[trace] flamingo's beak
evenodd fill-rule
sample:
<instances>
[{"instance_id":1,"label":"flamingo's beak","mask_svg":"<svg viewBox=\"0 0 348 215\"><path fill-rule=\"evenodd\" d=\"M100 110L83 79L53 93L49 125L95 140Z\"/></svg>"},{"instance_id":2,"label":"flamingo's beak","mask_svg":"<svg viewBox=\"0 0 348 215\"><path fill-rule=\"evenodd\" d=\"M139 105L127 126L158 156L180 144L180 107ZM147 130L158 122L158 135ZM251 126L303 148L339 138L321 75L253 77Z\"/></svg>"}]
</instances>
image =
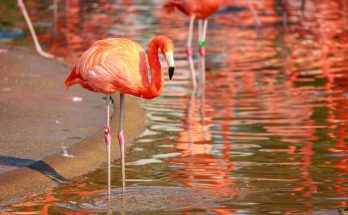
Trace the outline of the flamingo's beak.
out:
<instances>
[{"instance_id":1,"label":"flamingo's beak","mask_svg":"<svg viewBox=\"0 0 348 215\"><path fill-rule=\"evenodd\" d=\"M166 52L165 54L169 68L168 67L169 79L171 80L174 74L174 59L173 52Z\"/></svg>"},{"instance_id":2,"label":"flamingo's beak","mask_svg":"<svg viewBox=\"0 0 348 215\"><path fill-rule=\"evenodd\" d=\"M171 80L174 73L174 67L169 67L168 71L170 80Z\"/></svg>"}]
</instances>

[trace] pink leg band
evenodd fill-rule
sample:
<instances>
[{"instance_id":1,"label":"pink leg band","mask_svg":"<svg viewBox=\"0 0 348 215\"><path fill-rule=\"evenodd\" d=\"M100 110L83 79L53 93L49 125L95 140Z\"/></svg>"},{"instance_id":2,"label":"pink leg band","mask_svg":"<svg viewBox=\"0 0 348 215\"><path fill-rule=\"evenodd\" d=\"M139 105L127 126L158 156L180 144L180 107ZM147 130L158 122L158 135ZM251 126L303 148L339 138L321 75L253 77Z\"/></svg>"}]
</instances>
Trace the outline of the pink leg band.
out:
<instances>
[{"instance_id":1,"label":"pink leg band","mask_svg":"<svg viewBox=\"0 0 348 215\"><path fill-rule=\"evenodd\" d=\"M186 49L186 53L187 57L192 57L192 51L191 47L187 47Z\"/></svg>"},{"instance_id":2,"label":"pink leg band","mask_svg":"<svg viewBox=\"0 0 348 215\"><path fill-rule=\"evenodd\" d=\"M205 47L199 47L199 53L201 57L204 57L205 55Z\"/></svg>"}]
</instances>

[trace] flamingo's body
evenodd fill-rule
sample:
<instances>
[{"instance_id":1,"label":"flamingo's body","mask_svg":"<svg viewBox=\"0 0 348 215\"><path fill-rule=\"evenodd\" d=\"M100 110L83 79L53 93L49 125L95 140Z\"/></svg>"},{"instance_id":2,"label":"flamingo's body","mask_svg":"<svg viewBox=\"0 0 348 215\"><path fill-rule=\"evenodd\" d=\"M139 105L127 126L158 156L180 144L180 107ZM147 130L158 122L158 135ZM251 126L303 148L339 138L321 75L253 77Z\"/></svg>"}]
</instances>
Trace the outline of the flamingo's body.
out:
<instances>
[{"instance_id":1,"label":"flamingo's body","mask_svg":"<svg viewBox=\"0 0 348 215\"><path fill-rule=\"evenodd\" d=\"M206 34L208 22L208 17L220 8L224 2L224 0L168 0L164 7L169 14L176 8L185 14L190 17L189 32L186 50L186 53L189 61L193 87L196 88L196 77L193 63L191 46L192 40L193 28L195 18L198 20L198 32L199 46L199 50L201 69L201 83L204 87L205 83L205 44ZM251 0L245 0L248 4L255 18L257 27L261 25L261 22L258 17L250 1Z\"/></svg>"},{"instance_id":2,"label":"flamingo's body","mask_svg":"<svg viewBox=\"0 0 348 215\"><path fill-rule=\"evenodd\" d=\"M122 165L123 192L125 189L124 150L124 140L122 127L123 121L123 112L124 94L128 94L139 97L150 99L159 96L163 88L164 80L160 62L158 57L159 49L166 59L169 66L169 77L171 78L174 72L173 45L172 41L166 37L162 36L157 36L150 42L148 52L148 60L143 48L137 43L131 40L123 38L117 38L101 40L94 43L87 51L83 53L77 65L66 79L65 84L67 88L75 84L79 84L84 88L96 92L104 93L109 95L113 93L120 93L120 113L118 137L121 149ZM107 145L108 155L108 175L109 181L108 192L110 195L110 150L111 140L109 122L109 100L107 105L107 124L105 132L105 140ZM148 63L151 70L151 84L148 78Z\"/></svg>"},{"instance_id":3,"label":"flamingo's body","mask_svg":"<svg viewBox=\"0 0 348 215\"><path fill-rule=\"evenodd\" d=\"M171 0L164 5L168 12L172 11L176 8L187 15L191 17L193 16L197 19L206 19L218 9L223 4L223 0Z\"/></svg>"}]
</instances>

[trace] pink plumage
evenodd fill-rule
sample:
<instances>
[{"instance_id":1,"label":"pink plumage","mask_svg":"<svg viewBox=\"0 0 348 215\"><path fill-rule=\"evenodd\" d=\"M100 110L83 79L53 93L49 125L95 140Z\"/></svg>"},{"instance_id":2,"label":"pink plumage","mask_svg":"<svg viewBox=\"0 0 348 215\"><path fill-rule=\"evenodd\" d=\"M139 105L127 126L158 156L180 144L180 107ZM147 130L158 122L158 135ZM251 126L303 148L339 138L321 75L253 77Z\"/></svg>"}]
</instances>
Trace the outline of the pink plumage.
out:
<instances>
[{"instance_id":1,"label":"pink plumage","mask_svg":"<svg viewBox=\"0 0 348 215\"><path fill-rule=\"evenodd\" d=\"M122 177L122 191L125 192L125 141L123 131L124 94L128 94L144 98L149 99L159 96L163 88L164 79L158 55L163 54L167 61L169 68L169 74L170 80L174 73L174 62L173 51L174 47L172 41L166 37L162 36L157 36L150 41L148 52L148 59L144 50L138 43L126 38L118 38L106 39L95 42L87 51L83 53L77 65L72 71L65 81L65 85L68 89L72 85L77 84L90 91L108 94L107 99L107 120L104 138L107 147L108 167L108 195L111 195L111 161L110 154L111 138L109 121L110 115L110 94L115 93L120 93L120 108L118 138L121 151ZM151 84L148 78L148 68L150 68L151 74Z\"/></svg>"},{"instance_id":2,"label":"pink plumage","mask_svg":"<svg viewBox=\"0 0 348 215\"><path fill-rule=\"evenodd\" d=\"M176 8L187 15L191 17L195 17L197 19L205 19L207 18L213 13L223 4L223 0L169 0L164 6L164 8L168 11L166 12L171 12Z\"/></svg>"},{"instance_id":3,"label":"pink plumage","mask_svg":"<svg viewBox=\"0 0 348 215\"><path fill-rule=\"evenodd\" d=\"M120 38L106 39L95 42L88 50L83 53L75 69L71 73L65 82L67 88L72 85L78 83L83 87L92 91L110 94L117 92L147 98L153 98L159 95L163 87L163 75L158 57L158 50L163 48L165 52L173 51L173 44L171 40L163 36L158 36L153 39L149 46L149 55L147 60L145 51L138 43L126 38ZM153 82L149 83L148 78L148 62L150 65L151 73Z\"/></svg>"}]
</instances>

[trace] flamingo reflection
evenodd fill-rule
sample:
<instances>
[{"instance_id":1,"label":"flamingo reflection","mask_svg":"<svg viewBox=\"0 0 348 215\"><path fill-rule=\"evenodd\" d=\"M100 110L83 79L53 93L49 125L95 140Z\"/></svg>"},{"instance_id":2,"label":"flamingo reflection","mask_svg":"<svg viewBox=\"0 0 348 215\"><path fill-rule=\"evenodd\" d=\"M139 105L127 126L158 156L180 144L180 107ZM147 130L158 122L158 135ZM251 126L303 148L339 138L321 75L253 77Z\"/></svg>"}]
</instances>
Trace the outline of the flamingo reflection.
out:
<instances>
[{"instance_id":1,"label":"flamingo reflection","mask_svg":"<svg viewBox=\"0 0 348 215\"><path fill-rule=\"evenodd\" d=\"M348 197L344 194L340 175L347 175L347 170L346 166L347 160L345 157L341 158L340 154L348 150L344 140L347 136L345 122L347 120L345 108L340 108L346 106L345 93L347 89L347 78L345 73L342 69L347 67L347 58L344 52L348 49L346 36L344 32L345 27L345 19L336 19L328 18L332 15L341 13L342 8L339 1L324 1L319 4L314 4L307 8L306 17L309 20L300 20L300 24L305 27L305 32L301 29L292 29L287 36L287 41L296 47L296 51L292 51L287 59L287 63L292 71L291 85L303 85L303 83L314 83L321 79L325 80L323 85L315 86L317 85L303 86L302 90L314 95L311 99L323 102L323 105L312 106L312 110L315 114L315 109L324 108L327 115L325 119L327 126L321 126L329 131L325 134L329 139L336 140L336 147L329 147L327 150L339 159L334 165L337 169L335 178L337 178L335 188L337 196ZM309 176L311 171L309 171L312 161L314 143L309 142L307 146L301 150L306 153L302 156L304 165L303 174ZM308 177L306 182L308 185L312 184L303 195L307 197L312 196L316 188L313 184L316 182ZM314 135L321 128L314 125L315 123L312 119L312 124L308 125L314 129L311 133ZM328 165L333 162L324 160L323 162ZM346 206L345 202L341 202L339 206ZM304 156L307 154L312 154L312 157ZM310 207L310 202L306 204ZM319 138L313 136L310 138ZM328 179L329 182L333 180Z\"/></svg>"}]
</instances>

